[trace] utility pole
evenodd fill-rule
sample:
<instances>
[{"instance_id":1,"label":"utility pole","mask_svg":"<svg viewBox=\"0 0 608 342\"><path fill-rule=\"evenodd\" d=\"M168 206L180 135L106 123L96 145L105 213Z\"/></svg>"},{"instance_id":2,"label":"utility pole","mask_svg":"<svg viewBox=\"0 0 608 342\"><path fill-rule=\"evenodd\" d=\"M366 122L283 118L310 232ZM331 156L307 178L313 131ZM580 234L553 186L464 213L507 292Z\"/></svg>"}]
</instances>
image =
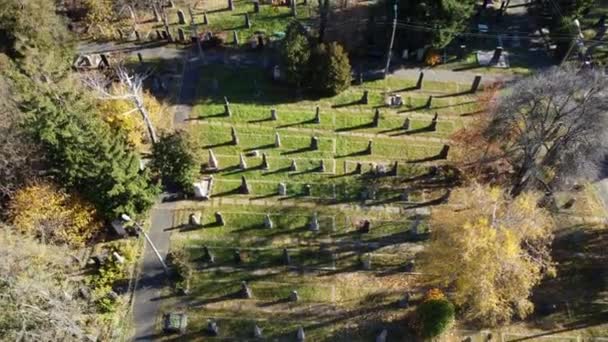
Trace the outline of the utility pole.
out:
<instances>
[{"instance_id":1,"label":"utility pole","mask_svg":"<svg viewBox=\"0 0 608 342\"><path fill-rule=\"evenodd\" d=\"M391 38L389 44L387 52L387 57L386 64L384 72L384 77L385 79L389 71L391 58L392 56L392 52L394 41L396 31L398 7L397 0L395 0L394 7L393 5L394 11L394 17L393 21Z\"/></svg>"}]
</instances>

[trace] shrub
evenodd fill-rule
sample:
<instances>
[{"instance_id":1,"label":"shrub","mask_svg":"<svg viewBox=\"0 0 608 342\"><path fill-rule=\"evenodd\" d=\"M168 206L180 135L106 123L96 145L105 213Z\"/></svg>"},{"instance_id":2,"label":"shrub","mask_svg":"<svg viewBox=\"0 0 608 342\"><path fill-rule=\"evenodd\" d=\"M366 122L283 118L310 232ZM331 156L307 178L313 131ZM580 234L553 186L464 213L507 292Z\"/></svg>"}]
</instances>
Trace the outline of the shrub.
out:
<instances>
[{"instance_id":1,"label":"shrub","mask_svg":"<svg viewBox=\"0 0 608 342\"><path fill-rule=\"evenodd\" d=\"M319 44L315 49L310 61L310 68L312 71L312 81L311 85L313 89L320 93L328 95L335 95L345 90L350 86L351 80L351 68L348 56L341 45L335 42L327 44Z\"/></svg>"},{"instance_id":2,"label":"shrub","mask_svg":"<svg viewBox=\"0 0 608 342\"><path fill-rule=\"evenodd\" d=\"M441 57L438 51L430 48L426 55L425 60L425 64L428 66L434 66L440 64L441 60Z\"/></svg>"},{"instance_id":3,"label":"shrub","mask_svg":"<svg viewBox=\"0 0 608 342\"><path fill-rule=\"evenodd\" d=\"M190 145L186 137L182 133L178 132L167 135L162 135L157 143L153 146L151 166L152 170L160 175L165 185L177 187L181 192L190 193L192 190L192 183L196 180L197 170L197 165Z\"/></svg>"},{"instance_id":4,"label":"shrub","mask_svg":"<svg viewBox=\"0 0 608 342\"><path fill-rule=\"evenodd\" d=\"M447 330L454 320L455 312L453 304L445 299L432 299L424 302L418 306L416 311L418 324L419 322L420 335L425 338L433 338L438 336Z\"/></svg>"},{"instance_id":5,"label":"shrub","mask_svg":"<svg viewBox=\"0 0 608 342\"><path fill-rule=\"evenodd\" d=\"M297 86L302 86L309 78L309 72L308 68L311 52L311 43L304 28L298 22L294 22L288 27L285 38L283 40L280 47L281 62L283 71L288 82Z\"/></svg>"}]
</instances>

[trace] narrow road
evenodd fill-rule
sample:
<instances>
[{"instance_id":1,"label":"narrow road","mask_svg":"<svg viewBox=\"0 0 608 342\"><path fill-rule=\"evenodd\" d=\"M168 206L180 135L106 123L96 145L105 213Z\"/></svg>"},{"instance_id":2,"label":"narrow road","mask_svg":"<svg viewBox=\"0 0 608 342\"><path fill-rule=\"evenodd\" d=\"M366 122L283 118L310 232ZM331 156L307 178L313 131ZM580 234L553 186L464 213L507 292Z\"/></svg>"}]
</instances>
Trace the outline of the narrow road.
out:
<instances>
[{"instance_id":1,"label":"narrow road","mask_svg":"<svg viewBox=\"0 0 608 342\"><path fill-rule=\"evenodd\" d=\"M136 331L133 339L136 341L152 341L156 339L157 335L157 322L159 311L161 304L161 291L166 284L167 277L161 264L156 255L150 246L146 245L144 249L144 255L141 263L140 276L137 282L134 295L134 308L133 312ZM153 208L150 217L151 225L148 235L155 245L162 257L165 259L169 248L169 238L170 232L166 229L171 227L173 222L172 210Z\"/></svg>"}]
</instances>

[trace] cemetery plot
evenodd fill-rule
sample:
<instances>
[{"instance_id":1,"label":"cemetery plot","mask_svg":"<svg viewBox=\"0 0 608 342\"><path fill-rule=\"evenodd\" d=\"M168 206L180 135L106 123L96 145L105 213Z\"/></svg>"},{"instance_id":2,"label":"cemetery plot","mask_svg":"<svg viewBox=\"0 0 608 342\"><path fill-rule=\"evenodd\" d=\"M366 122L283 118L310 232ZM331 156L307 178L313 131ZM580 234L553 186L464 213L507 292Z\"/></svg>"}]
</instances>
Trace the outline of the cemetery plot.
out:
<instances>
[{"instance_id":1,"label":"cemetery plot","mask_svg":"<svg viewBox=\"0 0 608 342\"><path fill-rule=\"evenodd\" d=\"M302 334L314 341L353 341L374 339L387 325L391 325L389 337L404 331L391 323L406 314L410 299L421 297L416 270L416 256L430 231L424 215L429 213L425 206L445 200L450 181L450 169L442 166L449 156L451 134L466 125L470 113L480 110L470 85L423 83L391 78L363 83L333 98L298 98L283 85L271 83L263 73L255 70L215 67L203 69L198 97L188 128L200 152L201 176L214 178L214 188L210 199L202 202L183 202L174 213L171 251L185 251L185 257L192 270L187 276L187 294L179 299L188 315L194 338L204 339L213 336L229 339L242 339L262 335L268 339L293 340Z\"/></svg>"}]
</instances>

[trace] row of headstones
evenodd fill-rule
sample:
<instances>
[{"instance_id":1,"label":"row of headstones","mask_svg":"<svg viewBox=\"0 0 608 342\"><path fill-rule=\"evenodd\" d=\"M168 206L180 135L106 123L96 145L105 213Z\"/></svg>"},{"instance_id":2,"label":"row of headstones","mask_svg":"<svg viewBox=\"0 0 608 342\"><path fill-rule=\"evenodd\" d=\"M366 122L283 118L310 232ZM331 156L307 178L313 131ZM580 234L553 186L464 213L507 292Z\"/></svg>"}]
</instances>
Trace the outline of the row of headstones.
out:
<instances>
[{"instance_id":1,"label":"row of headstones","mask_svg":"<svg viewBox=\"0 0 608 342\"><path fill-rule=\"evenodd\" d=\"M319 219L318 215L315 211L311 217L308 224L308 228L312 231L317 232L320 230ZM202 225L202 218L200 213L190 213L188 220L188 225L197 227ZM215 212L214 215L215 220L215 224L221 226L225 226L226 222L221 212ZM274 223L271 218L269 214L265 214L264 219L264 226L269 229L274 228Z\"/></svg>"},{"instance_id":2,"label":"row of headstones","mask_svg":"<svg viewBox=\"0 0 608 342\"><path fill-rule=\"evenodd\" d=\"M476 75L473 80L469 92L474 94L478 90L482 80L482 75ZM415 86L415 89L423 90L425 73L421 70ZM368 91L364 91L364 93L360 101L360 103L364 104L368 104L369 96ZM363 84L363 73L359 73L358 80L358 84ZM433 100L431 99L429 102Z\"/></svg>"}]
</instances>

